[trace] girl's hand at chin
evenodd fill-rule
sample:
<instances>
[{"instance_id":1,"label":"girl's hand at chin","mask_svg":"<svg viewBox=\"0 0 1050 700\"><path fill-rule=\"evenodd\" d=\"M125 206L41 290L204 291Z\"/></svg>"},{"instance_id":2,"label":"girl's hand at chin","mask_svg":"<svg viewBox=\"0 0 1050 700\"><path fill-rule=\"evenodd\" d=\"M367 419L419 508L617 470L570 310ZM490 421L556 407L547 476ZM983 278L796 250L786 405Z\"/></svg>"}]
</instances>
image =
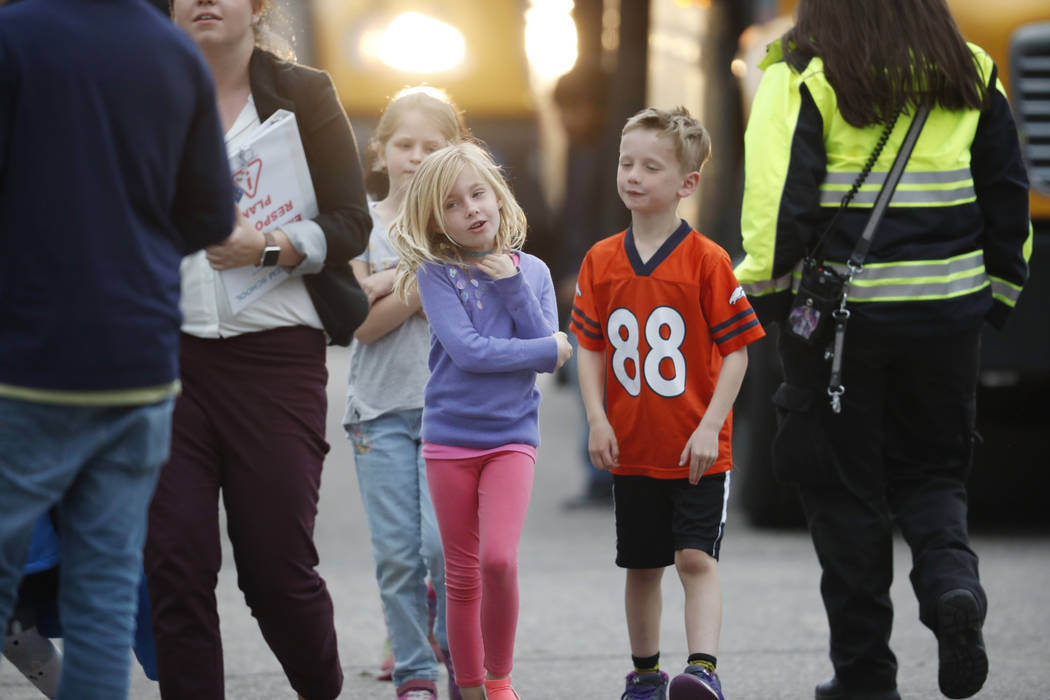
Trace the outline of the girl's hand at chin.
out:
<instances>
[{"instance_id":1,"label":"girl's hand at chin","mask_svg":"<svg viewBox=\"0 0 1050 700\"><path fill-rule=\"evenodd\" d=\"M510 277L517 274L518 270L510 254L506 253L490 253L481 258L475 263L475 267L489 275L493 279L498 279Z\"/></svg>"}]
</instances>

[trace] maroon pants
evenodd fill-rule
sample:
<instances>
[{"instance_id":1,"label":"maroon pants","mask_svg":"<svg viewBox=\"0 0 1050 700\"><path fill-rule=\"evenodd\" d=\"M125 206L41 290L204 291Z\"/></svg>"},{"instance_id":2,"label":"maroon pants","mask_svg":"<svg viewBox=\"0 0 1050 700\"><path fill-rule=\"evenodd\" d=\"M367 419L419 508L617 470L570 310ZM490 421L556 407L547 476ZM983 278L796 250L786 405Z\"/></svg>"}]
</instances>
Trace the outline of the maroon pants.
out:
<instances>
[{"instance_id":1,"label":"maroon pants","mask_svg":"<svg viewBox=\"0 0 1050 700\"><path fill-rule=\"evenodd\" d=\"M180 356L183 390L175 409L171 459L163 470L151 505L145 562L150 593L161 693L166 700L221 700L224 696L223 657L214 587L221 564L218 499L221 492L240 586L264 637L284 669L293 689L309 700L336 698L342 684L331 598L316 568L318 557L313 538L323 460L329 446L325 440L326 394L325 338L320 331L295 326L217 340L182 335Z\"/></svg>"}]
</instances>

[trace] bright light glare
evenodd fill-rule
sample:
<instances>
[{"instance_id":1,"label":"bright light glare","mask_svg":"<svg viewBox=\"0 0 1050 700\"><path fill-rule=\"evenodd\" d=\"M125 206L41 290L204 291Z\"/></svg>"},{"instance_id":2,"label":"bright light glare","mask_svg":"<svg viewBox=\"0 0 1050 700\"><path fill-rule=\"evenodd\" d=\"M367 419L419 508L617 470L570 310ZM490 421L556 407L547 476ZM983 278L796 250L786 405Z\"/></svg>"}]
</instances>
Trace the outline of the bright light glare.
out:
<instances>
[{"instance_id":1,"label":"bright light glare","mask_svg":"<svg viewBox=\"0 0 1050 700\"><path fill-rule=\"evenodd\" d=\"M382 48L384 32L381 28L371 27L361 33L359 42L361 54L366 57L370 61L379 61Z\"/></svg>"},{"instance_id":2,"label":"bright light glare","mask_svg":"<svg viewBox=\"0 0 1050 700\"><path fill-rule=\"evenodd\" d=\"M383 34L378 51L380 61L397 70L413 73L437 73L451 69L463 61L466 51L465 39L461 32L453 26L419 13L410 12L397 16L388 26Z\"/></svg>"},{"instance_id":3,"label":"bright light glare","mask_svg":"<svg viewBox=\"0 0 1050 700\"><path fill-rule=\"evenodd\" d=\"M540 80L547 81L553 80L571 69L577 58L577 30L571 15L573 4L570 0L533 0L533 5L526 13L525 41L528 60Z\"/></svg>"}]
</instances>

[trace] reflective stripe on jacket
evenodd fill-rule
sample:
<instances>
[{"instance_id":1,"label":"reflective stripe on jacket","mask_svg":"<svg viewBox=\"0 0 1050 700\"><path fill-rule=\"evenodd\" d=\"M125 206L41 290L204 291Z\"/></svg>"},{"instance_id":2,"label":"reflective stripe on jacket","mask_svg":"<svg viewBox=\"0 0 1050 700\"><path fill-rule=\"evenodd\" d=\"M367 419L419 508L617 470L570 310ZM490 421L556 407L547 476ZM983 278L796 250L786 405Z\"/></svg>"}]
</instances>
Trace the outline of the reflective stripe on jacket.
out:
<instances>
[{"instance_id":1,"label":"reflective stripe on jacket","mask_svg":"<svg viewBox=\"0 0 1050 700\"><path fill-rule=\"evenodd\" d=\"M916 328L979 323L983 317L999 327L1015 304L1027 275L1027 263L1031 250L1031 226L1028 215L1028 182L1010 108L993 62L981 48L970 44L981 77L987 81L989 97L983 110L932 110L876 235L862 270L856 275L848 297L854 314L866 320ZM761 66L766 71L754 101L745 137L745 188L742 219L743 242L746 255L735 271L764 322L781 318L799 277L801 261L824 229L869 158L884 128L879 124L859 129L848 124L837 110L837 98L824 73L821 58L783 57L780 42L775 42ZM848 259L911 121L910 112L901 115L873 169L823 245L821 257L833 264Z\"/></svg>"}]
</instances>

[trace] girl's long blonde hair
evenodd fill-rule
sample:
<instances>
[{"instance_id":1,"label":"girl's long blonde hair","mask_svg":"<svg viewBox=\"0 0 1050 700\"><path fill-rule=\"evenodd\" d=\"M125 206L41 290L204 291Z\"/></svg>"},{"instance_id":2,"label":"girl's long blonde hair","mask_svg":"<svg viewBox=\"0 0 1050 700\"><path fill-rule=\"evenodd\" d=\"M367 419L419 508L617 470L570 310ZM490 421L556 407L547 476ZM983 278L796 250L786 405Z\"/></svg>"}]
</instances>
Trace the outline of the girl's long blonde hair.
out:
<instances>
[{"instance_id":1,"label":"girl's long blonde hair","mask_svg":"<svg viewBox=\"0 0 1050 700\"><path fill-rule=\"evenodd\" d=\"M393 291L404 301L416 288L416 271L428 262L467 266L460 247L444 233L444 205L458 176L467 167L472 167L492 189L500 203L500 221L494 241L494 251L508 251L522 248L525 240L527 224L525 214L516 201L498 166L484 149L472 142L463 142L445 147L426 157L412 178L398 216L390 225L389 238L400 259Z\"/></svg>"}]
</instances>

